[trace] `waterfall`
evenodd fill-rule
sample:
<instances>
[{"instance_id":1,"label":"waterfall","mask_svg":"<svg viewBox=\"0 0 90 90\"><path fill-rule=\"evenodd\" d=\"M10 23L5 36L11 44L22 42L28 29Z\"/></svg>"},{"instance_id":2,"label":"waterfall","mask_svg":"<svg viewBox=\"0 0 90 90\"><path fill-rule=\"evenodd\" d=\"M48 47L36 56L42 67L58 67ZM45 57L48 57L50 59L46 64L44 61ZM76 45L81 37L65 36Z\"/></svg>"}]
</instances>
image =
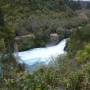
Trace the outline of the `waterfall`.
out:
<instances>
[{"instance_id":1,"label":"waterfall","mask_svg":"<svg viewBox=\"0 0 90 90\"><path fill-rule=\"evenodd\" d=\"M66 40L68 39L63 39L65 40L60 41L60 43L54 46L42 48L36 48L21 52L17 52L19 57L22 61L23 62L28 65L33 65L37 63L41 63L48 64L50 62L50 58L53 57L55 58L56 57L59 55L60 55L65 53L64 48L66 44Z\"/></svg>"}]
</instances>

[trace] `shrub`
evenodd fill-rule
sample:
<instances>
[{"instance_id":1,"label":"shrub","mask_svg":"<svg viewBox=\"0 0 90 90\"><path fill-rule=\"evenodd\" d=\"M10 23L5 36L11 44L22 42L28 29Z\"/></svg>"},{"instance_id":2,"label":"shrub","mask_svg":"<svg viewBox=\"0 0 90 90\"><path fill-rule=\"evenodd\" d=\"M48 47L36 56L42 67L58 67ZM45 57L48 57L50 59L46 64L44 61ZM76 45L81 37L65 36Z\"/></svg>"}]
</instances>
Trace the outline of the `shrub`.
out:
<instances>
[{"instance_id":1,"label":"shrub","mask_svg":"<svg viewBox=\"0 0 90 90\"><path fill-rule=\"evenodd\" d=\"M83 64L89 62L90 60L90 44L88 44L88 46L87 44L83 50L79 50L76 55L76 59L79 64Z\"/></svg>"}]
</instances>

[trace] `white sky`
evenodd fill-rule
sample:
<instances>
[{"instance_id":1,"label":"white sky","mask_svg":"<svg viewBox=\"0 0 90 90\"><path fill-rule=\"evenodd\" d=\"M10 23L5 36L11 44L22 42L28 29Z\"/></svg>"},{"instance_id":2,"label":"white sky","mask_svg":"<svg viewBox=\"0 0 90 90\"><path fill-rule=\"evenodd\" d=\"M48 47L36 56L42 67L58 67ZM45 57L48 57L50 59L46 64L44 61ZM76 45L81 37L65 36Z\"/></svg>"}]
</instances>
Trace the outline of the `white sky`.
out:
<instances>
[{"instance_id":1,"label":"white sky","mask_svg":"<svg viewBox=\"0 0 90 90\"><path fill-rule=\"evenodd\" d=\"M80 0L83 1L90 1L90 0Z\"/></svg>"},{"instance_id":2,"label":"white sky","mask_svg":"<svg viewBox=\"0 0 90 90\"><path fill-rule=\"evenodd\" d=\"M79 0L81 1L90 1L90 0ZM74 0L77 1L78 1L78 0Z\"/></svg>"}]
</instances>

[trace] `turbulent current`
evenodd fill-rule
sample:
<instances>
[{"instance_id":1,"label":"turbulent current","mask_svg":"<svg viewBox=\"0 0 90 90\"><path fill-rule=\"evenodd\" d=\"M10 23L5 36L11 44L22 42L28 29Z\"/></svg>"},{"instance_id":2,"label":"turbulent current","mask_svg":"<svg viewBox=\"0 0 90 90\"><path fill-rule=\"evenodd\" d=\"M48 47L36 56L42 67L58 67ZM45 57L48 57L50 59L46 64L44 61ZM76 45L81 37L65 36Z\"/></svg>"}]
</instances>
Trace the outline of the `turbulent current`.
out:
<instances>
[{"instance_id":1,"label":"turbulent current","mask_svg":"<svg viewBox=\"0 0 90 90\"><path fill-rule=\"evenodd\" d=\"M19 58L21 63L22 63L22 62L26 64L26 65L33 66L39 63L40 65L40 63L47 64L53 59L50 58L54 57L52 58L56 58L57 56L65 53L64 48L65 48L67 39L63 39L65 40L60 41L60 43L56 44L58 45L48 47L40 48L36 48L21 52L18 52L17 54Z\"/></svg>"}]
</instances>

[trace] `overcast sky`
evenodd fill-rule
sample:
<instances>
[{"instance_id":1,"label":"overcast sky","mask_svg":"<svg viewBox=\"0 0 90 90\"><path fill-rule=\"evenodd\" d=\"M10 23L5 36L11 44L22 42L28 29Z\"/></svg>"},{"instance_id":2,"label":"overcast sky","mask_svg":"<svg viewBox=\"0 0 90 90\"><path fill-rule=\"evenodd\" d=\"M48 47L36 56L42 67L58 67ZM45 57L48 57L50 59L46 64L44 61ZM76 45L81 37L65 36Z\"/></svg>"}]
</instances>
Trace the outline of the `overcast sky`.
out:
<instances>
[{"instance_id":1,"label":"overcast sky","mask_svg":"<svg viewBox=\"0 0 90 90\"><path fill-rule=\"evenodd\" d=\"M90 1L90 0L79 0L81 1ZM78 0L74 0L77 1L78 1Z\"/></svg>"},{"instance_id":2,"label":"overcast sky","mask_svg":"<svg viewBox=\"0 0 90 90\"><path fill-rule=\"evenodd\" d=\"M90 0L80 0L83 1L90 1Z\"/></svg>"},{"instance_id":3,"label":"overcast sky","mask_svg":"<svg viewBox=\"0 0 90 90\"><path fill-rule=\"evenodd\" d=\"M90 0L79 0L82 1L90 1Z\"/></svg>"}]
</instances>

